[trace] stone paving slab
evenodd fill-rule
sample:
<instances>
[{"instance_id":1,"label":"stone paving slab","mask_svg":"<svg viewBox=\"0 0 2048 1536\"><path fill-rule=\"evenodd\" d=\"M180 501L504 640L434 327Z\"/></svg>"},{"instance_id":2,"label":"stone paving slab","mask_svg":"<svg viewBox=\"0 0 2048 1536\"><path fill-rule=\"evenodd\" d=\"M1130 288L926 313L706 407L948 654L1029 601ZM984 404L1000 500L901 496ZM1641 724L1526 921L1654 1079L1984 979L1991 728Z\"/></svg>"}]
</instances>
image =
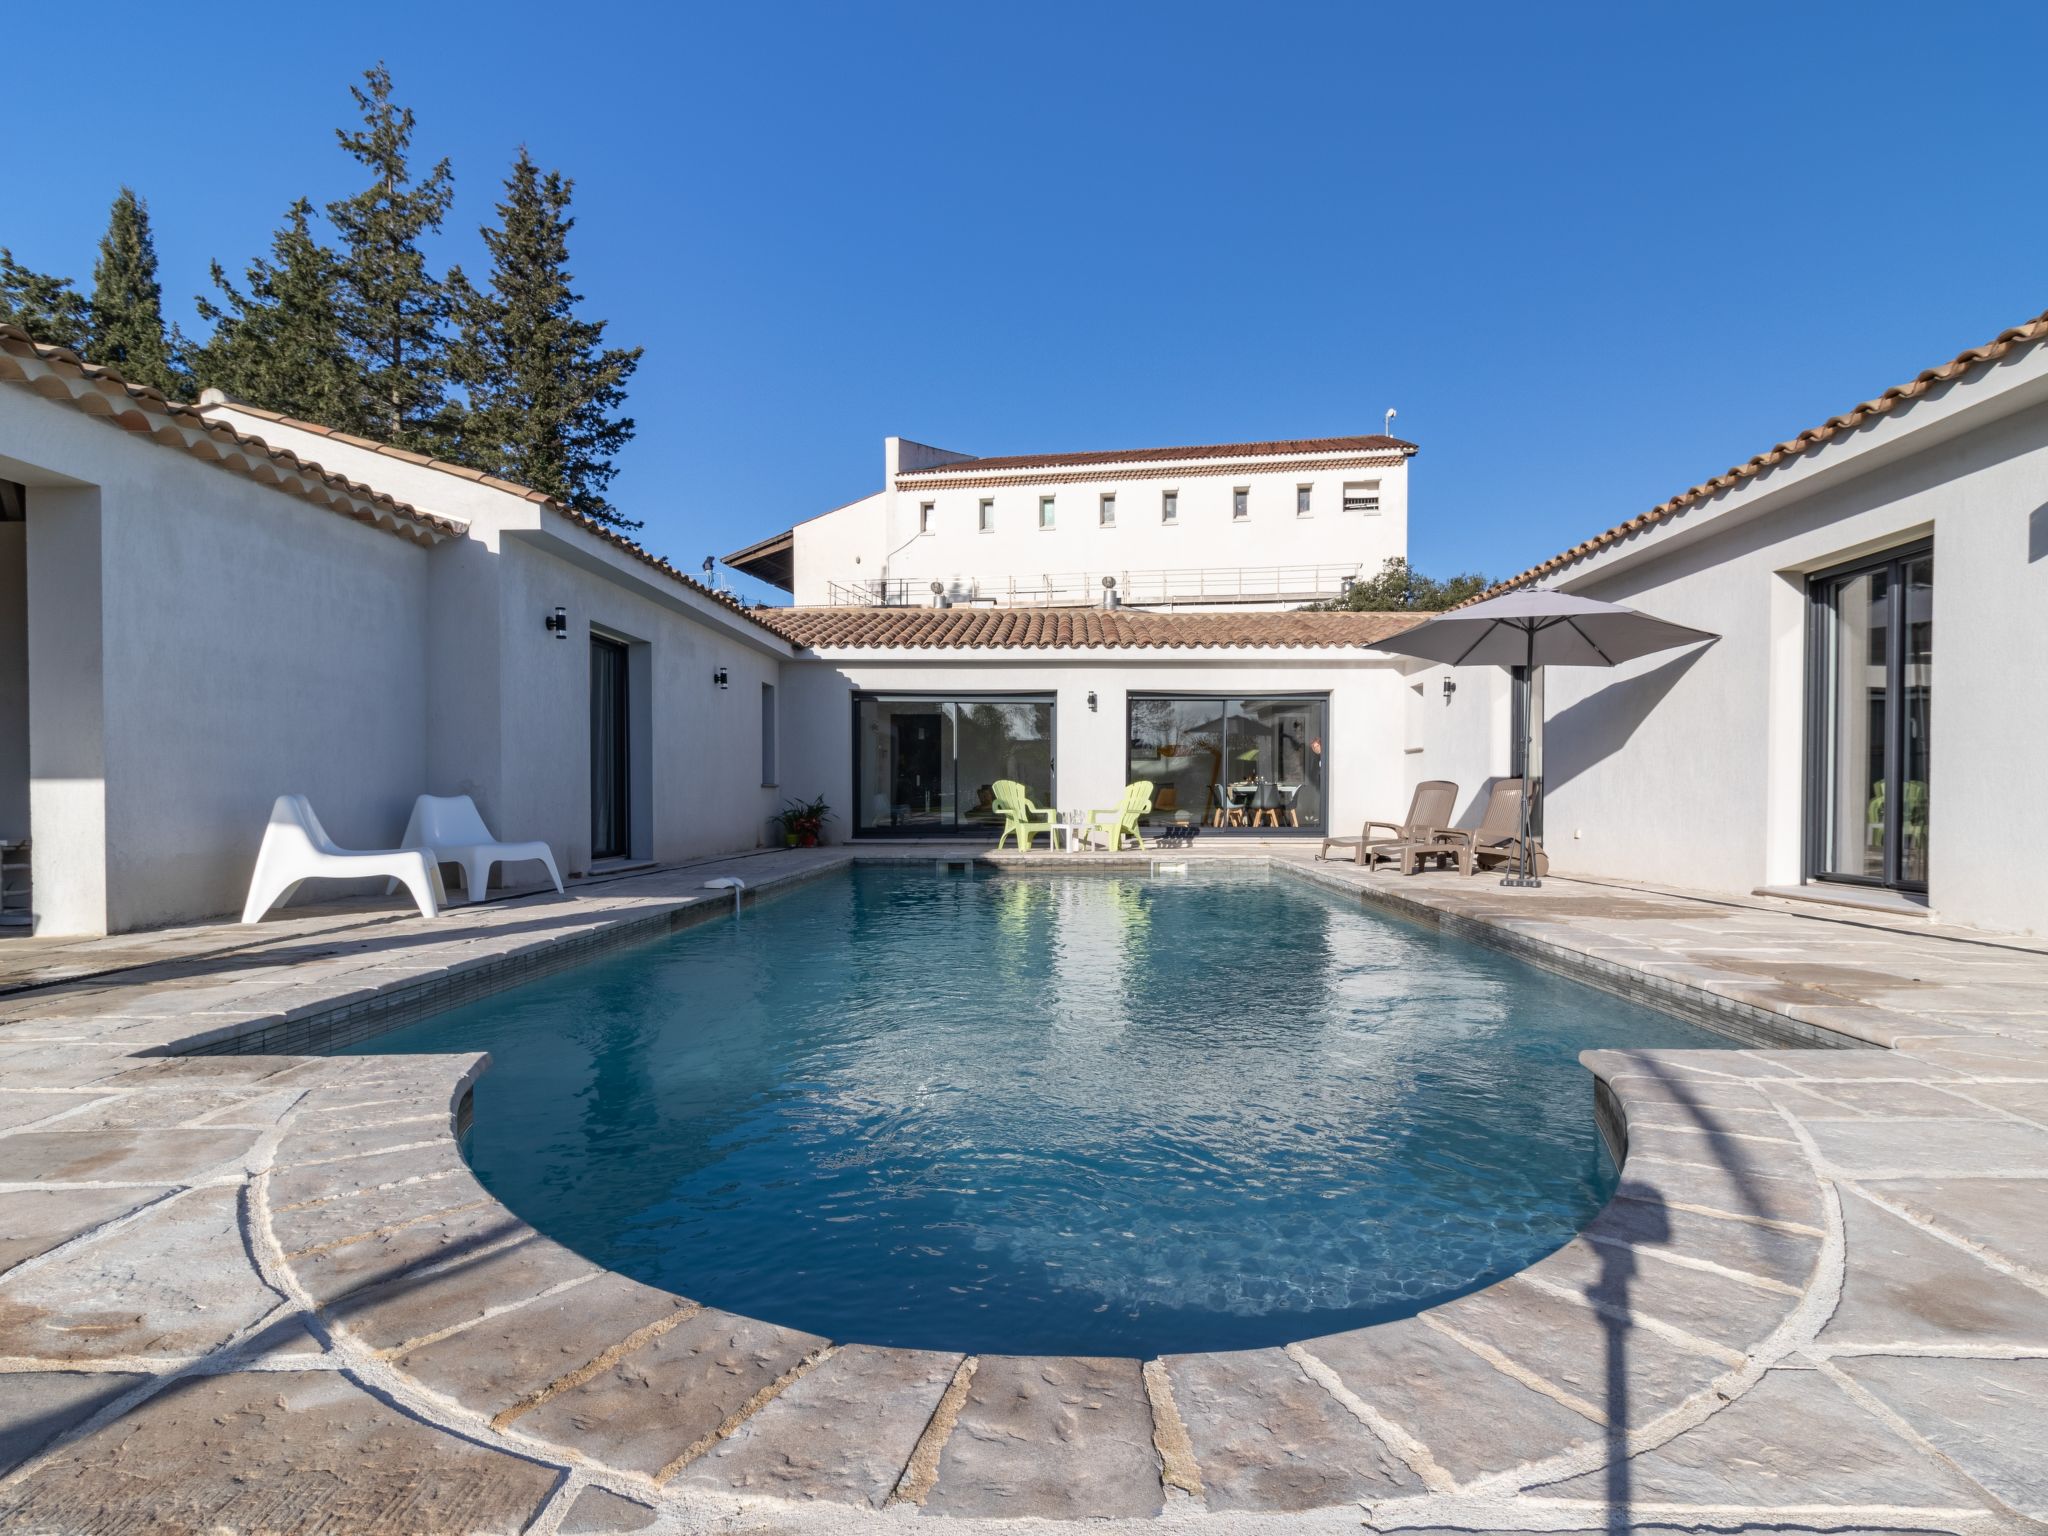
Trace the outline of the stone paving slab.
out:
<instances>
[{"instance_id":1,"label":"stone paving slab","mask_svg":"<svg viewBox=\"0 0 2048 1536\"><path fill-rule=\"evenodd\" d=\"M1786 1285L1803 1295L1820 1257L1822 1237L1818 1232L1803 1234L1753 1222L1710 1216L1641 1200L1615 1200L1605 1207L1583 1231L1588 1241L1613 1242Z\"/></svg>"},{"instance_id":2,"label":"stone paving slab","mask_svg":"<svg viewBox=\"0 0 2048 1536\"><path fill-rule=\"evenodd\" d=\"M1604 986L1646 986L1659 1002L1855 1049L1594 1052L1584 1058L1628 1147L1621 1193L1576 1241L1513 1279L1407 1320L1273 1351L1140 1362L982 1358L841 1346L636 1286L531 1233L479 1190L454 1139L454 1113L482 1057L137 1056L360 1006L633 922L654 933L723 901L697 890L710 873L740 872L752 886L832 869L842 851L733 861L458 912L438 923L357 908L291 918L249 936L231 925L108 944L136 970L22 992L0 944L0 1267L2 1330L0 1436L67 1419L0 1490L1 1529L196 1529L778 1531L957 1516L1204 1520L1221 1531L1375 1528L1609 1527L1608 1490L1629 1489L1625 1523L1689 1529L1989 1529L1999 1507L2038 1512L2048 1300L2039 1139L2048 1135L2048 945L1559 880L1523 893L1486 881L1318 868L1317 881ZM87 1417L150 1378L163 1389L78 1441ZM173 1465L151 1500L126 1470L144 1455ZM25 966L96 966L90 944ZM73 1338L64 1318L109 1301ZM157 1213L127 1213L200 1180Z\"/></svg>"},{"instance_id":3,"label":"stone paving slab","mask_svg":"<svg viewBox=\"0 0 2048 1536\"><path fill-rule=\"evenodd\" d=\"M0 1193L0 1274L168 1194L172 1186L133 1185L115 1189L31 1189Z\"/></svg>"},{"instance_id":4,"label":"stone paving slab","mask_svg":"<svg viewBox=\"0 0 2048 1536\"><path fill-rule=\"evenodd\" d=\"M196 1190L157 1204L109 1234L83 1244L67 1265L42 1265L17 1277L0 1278L0 1355L60 1361L190 1357L209 1353L277 1307L283 1298L263 1284L248 1261L240 1224L241 1191L233 1187Z\"/></svg>"},{"instance_id":5,"label":"stone paving slab","mask_svg":"<svg viewBox=\"0 0 2048 1536\"><path fill-rule=\"evenodd\" d=\"M1429 1320L1468 1348L1476 1344L1485 1359L1595 1421L1633 1429L1709 1390L1739 1362L1730 1352L1707 1353L1616 1317L1603 1316L1580 1298L1556 1294L1519 1275L1486 1290L1430 1310Z\"/></svg>"},{"instance_id":6,"label":"stone paving slab","mask_svg":"<svg viewBox=\"0 0 2048 1536\"><path fill-rule=\"evenodd\" d=\"M734 1492L844 1501L881 1508L895 1490L963 1357L957 1354L851 1345L840 1349L797 1380L679 1474L681 1483Z\"/></svg>"},{"instance_id":7,"label":"stone paving slab","mask_svg":"<svg viewBox=\"0 0 2048 1536\"><path fill-rule=\"evenodd\" d=\"M537 1237L484 1251L441 1266L424 1276L402 1274L389 1282L353 1291L324 1307L324 1318L372 1351L382 1353L423 1346L428 1339L485 1319L489 1314L524 1305L556 1289L604 1275L597 1266L544 1237ZM580 1299L593 1303L594 1293Z\"/></svg>"},{"instance_id":8,"label":"stone paving slab","mask_svg":"<svg viewBox=\"0 0 2048 1536\"><path fill-rule=\"evenodd\" d=\"M928 1514L1052 1518L1079 1518L1154 1515L1163 1507L1164 1495L1153 1437L1154 1422L1139 1363L1131 1360L993 1356L981 1358L940 1461L937 1479L923 1505Z\"/></svg>"},{"instance_id":9,"label":"stone paving slab","mask_svg":"<svg viewBox=\"0 0 2048 1536\"><path fill-rule=\"evenodd\" d=\"M1938 1443L1961 1471L2012 1509L2035 1519L2048 1519L2048 1454L2044 1454L2044 1426L2048 1426L2048 1359L1961 1360L1872 1356L1841 1360L1838 1367L1849 1380L1875 1395L1916 1433Z\"/></svg>"},{"instance_id":10,"label":"stone paving slab","mask_svg":"<svg viewBox=\"0 0 2048 1536\"><path fill-rule=\"evenodd\" d=\"M525 1529L558 1481L555 1470L429 1426L396 1410L338 1371L241 1373L176 1381L115 1422L56 1452L18 1481L0 1488L0 1529L64 1532L430 1532L513 1533Z\"/></svg>"},{"instance_id":11,"label":"stone paving slab","mask_svg":"<svg viewBox=\"0 0 2048 1536\"><path fill-rule=\"evenodd\" d=\"M688 1316L695 1304L618 1275L601 1272L586 1282L490 1317L470 1329L422 1345L399 1357L396 1363L410 1377L488 1419L530 1409L542 1393L652 1329L674 1326ZM415 1296L439 1296L440 1286L418 1284L410 1288ZM526 1256L515 1249L502 1256L514 1263ZM413 1314L403 1326L416 1328L423 1319ZM386 1327L385 1336L401 1329Z\"/></svg>"},{"instance_id":12,"label":"stone paving slab","mask_svg":"<svg viewBox=\"0 0 2048 1536\"><path fill-rule=\"evenodd\" d=\"M1280 1349L1253 1352L1172 1356L1164 1361L1200 1474L1205 1501L1211 1510L1305 1510L1423 1490L1424 1485L1413 1470L1353 1412Z\"/></svg>"},{"instance_id":13,"label":"stone paving slab","mask_svg":"<svg viewBox=\"0 0 2048 1536\"><path fill-rule=\"evenodd\" d=\"M1851 1193L1842 1200L1846 1241L1861 1260L1845 1274L1840 1301L1817 1340L1827 1346L1956 1345L2048 1349L2048 1295L2018 1279L1989 1268L1976 1255Z\"/></svg>"},{"instance_id":14,"label":"stone paving slab","mask_svg":"<svg viewBox=\"0 0 2048 1536\"><path fill-rule=\"evenodd\" d=\"M592 1487L584 1490L573 1502L558 1529L562 1536L608 1536L647 1529L659 1519L659 1512L651 1505L632 1500L601 1488Z\"/></svg>"},{"instance_id":15,"label":"stone paving slab","mask_svg":"<svg viewBox=\"0 0 2048 1536\"><path fill-rule=\"evenodd\" d=\"M1864 1193L1906 1212L1910 1219L1937 1230L1966 1245L2031 1271L2035 1285L2048 1277L2048 1179L1943 1177L1874 1181L1863 1184Z\"/></svg>"},{"instance_id":16,"label":"stone paving slab","mask_svg":"<svg viewBox=\"0 0 2048 1536\"><path fill-rule=\"evenodd\" d=\"M1866 1511L1984 1513L1987 1507L1975 1488L1886 1427L1815 1370L1778 1370L1695 1429L1659 1447L1628 1458L1627 1493L1638 1509L1662 1510L1688 1506L1734 1511L1844 1507ZM1606 1499L1612 1486L1606 1469L1533 1490L1546 1497Z\"/></svg>"},{"instance_id":17,"label":"stone paving slab","mask_svg":"<svg viewBox=\"0 0 2048 1536\"><path fill-rule=\"evenodd\" d=\"M11 1373L0 1384L0 1476L10 1472L65 1432L109 1406L149 1378L138 1374L67 1371Z\"/></svg>"},{"instance_id":18,"label":"stone paving slab","mask_svg":"<svg viewBox=\"0 0 2048 1536\"><path fill-rule=\"evenodd\" d=\"M7 1136L4 1175L9 1183L48 1183L191 1182L221 1173L226 1165L247 1156L256 1141L247 1131L228 1129L135 1129L124 1131L26 1131Z\"/></svg>"},{"instance_id":19,"label":"stone paving slab","mask_svg":"<svg viewBox=\"0 0 2048 1536\"><path fill-rule=\"evenodd\" d=\"M556 1392L519 1421L522 1432L570 1446L610 1464L663 1482L709 1448L718 1436L824 1348L827 1340L796 1331L704 1308L629 1351L599 1373Z\"/></svg>"},{"instance_id":20,"label":"stone paving slab","mask_svg":"<svg viewBox=\"0 0 2048 1536\"><path fill-rule=\"evenodd\" d=\"M1578 1450L1605 1437L1605 1426L1508 1373L1454 1339L1420 1321L1409 1319L1310 1340L1300 1348L1335 1371L1346 1391L1419 1449L1454 1482L1465 1483Z\"/></svg>"}]
</instances>

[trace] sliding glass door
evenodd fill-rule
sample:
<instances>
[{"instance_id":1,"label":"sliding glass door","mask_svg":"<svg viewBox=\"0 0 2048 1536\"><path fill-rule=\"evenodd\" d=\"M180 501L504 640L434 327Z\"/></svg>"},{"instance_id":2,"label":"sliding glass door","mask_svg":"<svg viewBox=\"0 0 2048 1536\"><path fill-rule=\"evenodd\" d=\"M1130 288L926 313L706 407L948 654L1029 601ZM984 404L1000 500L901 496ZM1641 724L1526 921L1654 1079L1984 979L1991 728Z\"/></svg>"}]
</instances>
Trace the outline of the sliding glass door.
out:
<instances>
[{"instance_id":1,"label":"sliding glass door","mask_svg":"<svg viewBox=\"0 0 2048 1536\"><path fill-rule=\"evenodd\" d=\"M970 829L999 830L1003 819L995 812L993 786L998 779L1020 782L1035 805L1053 806L1053 700L1042 696L956 696L857 694L854 703L856 834L955 833Z\"/></svg>"},{"instance_id":2,"label":"sliding glass door","mask_svg":"<svg viewBox=\"0 0 2048 1536\"><path fill-rule=\"evenodd\" d=\"M1809 680L1807 870L1809 877L1924 891L1927 883L1930 819L1933 558L1931 548L1919 546L1823 573L1812 579Z\"/></svg>"},{"instance_id":3,"label":"sliding glass door","mask_svg":"<svg viewBox=\"0 0 2048 1536\"><path fill-rule=\"evenodd\" d=\"M1132 695L1129 701L1127 778L1154 782L1153 809L1146 824L1229 828L1312 829L1324 827L1328 699L1326 695L1242 697L1199 695Z\"/></svg>"},{"instance_id":4,"label":"sliding glass door","mask_svg":"<svg viewBox=\"0 0 2048 1536\"><path fill-rule=\"evenodd\" d=\"M590 639L591 811L591 859L625 858L630 854L629 701L628 647L595 634Z\"/></svg>"}]
</instances>

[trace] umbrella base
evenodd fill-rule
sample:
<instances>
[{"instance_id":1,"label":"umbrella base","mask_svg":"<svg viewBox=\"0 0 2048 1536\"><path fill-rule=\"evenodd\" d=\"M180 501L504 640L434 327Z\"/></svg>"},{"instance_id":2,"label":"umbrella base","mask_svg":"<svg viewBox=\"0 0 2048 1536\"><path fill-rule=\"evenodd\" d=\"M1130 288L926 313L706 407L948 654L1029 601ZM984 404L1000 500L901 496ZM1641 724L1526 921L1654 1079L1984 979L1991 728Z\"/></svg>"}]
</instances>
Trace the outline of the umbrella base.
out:
<instances>
[{"instance_id":1,"label":"umbrella base","mask_svg":"<svg viewBox=\"0 0 2048 1536\"><path fill-rule=\"evenodd\" d=\"M1542 878L1532 877L1506 876L1500 882L1501 886L1521 888L1540 888L1543 884Z\"/></svg>"}]
</instances>

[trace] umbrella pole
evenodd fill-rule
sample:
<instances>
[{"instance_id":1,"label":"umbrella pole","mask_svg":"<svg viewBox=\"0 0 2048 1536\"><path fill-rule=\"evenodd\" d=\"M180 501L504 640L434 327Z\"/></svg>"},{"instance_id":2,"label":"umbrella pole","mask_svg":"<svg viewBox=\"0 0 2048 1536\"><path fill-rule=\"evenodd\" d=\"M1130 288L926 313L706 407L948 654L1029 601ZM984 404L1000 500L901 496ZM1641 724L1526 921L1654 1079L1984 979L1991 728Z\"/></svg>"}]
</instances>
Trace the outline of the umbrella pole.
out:
<instances>
[{"instance_id":1,"label":"umbrella pole","mask_svg":"<svg viewBox=\"0 0 2048 1536\"><path fill-rule=\"evenodd\" d=\"M1536 704L1534 689L1534 624L1525 628L1526 648L1525 673L1525 702L1521 745L1523 790L1520 799L1520 828L1515 872L1501 880L1505 887L1541 887L1542 881L1534 875L1530 845L1532 813L1533 776L1532 772L1533 714Z\"/></svg>"}]
</instances>

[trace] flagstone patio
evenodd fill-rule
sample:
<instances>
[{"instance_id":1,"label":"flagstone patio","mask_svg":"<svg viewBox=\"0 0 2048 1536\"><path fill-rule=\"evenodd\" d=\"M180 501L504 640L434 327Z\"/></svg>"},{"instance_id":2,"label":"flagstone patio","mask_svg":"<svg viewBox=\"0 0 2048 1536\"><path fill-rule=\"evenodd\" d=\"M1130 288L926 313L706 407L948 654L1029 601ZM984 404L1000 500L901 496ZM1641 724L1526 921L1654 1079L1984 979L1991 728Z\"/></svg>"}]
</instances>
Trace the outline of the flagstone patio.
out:
<instances>
[{"instance_id":1,"label":"flagstone patio","mask_svg":"<svg viewBox=\"0 0 2048 1536\"><path fill-rule=\"evenodd\" d=\"M936 858L945 850L771 853L458 910L435 924L363 903L302 911L253 931L225 924L64 945L0 942L0 1530L39 1531L791 1531L945 1519L1082 1519L1207 1530L1748 1528L1996 1531L2048 1518L2048 955L2041 944L1896 918L1557 879L1538 890L1317 865L1310 878L1741 1035L1750 1049L1588 1053L1587 1109L1627 1152L1620 1194L1576 1240L1518 1276L1413 1319L1269 1350L1146 1361L957 1356L841 1344L696 1304L601 1270L518 1222L469 1175L456 1140L479 1057L318 1057L323 1047L730 908L703 880L737 872L757 891L865 857ZM1271 847L1209 856L1267 858L1301 871L1302 852Z\"/></svg>"}]
</instances>

